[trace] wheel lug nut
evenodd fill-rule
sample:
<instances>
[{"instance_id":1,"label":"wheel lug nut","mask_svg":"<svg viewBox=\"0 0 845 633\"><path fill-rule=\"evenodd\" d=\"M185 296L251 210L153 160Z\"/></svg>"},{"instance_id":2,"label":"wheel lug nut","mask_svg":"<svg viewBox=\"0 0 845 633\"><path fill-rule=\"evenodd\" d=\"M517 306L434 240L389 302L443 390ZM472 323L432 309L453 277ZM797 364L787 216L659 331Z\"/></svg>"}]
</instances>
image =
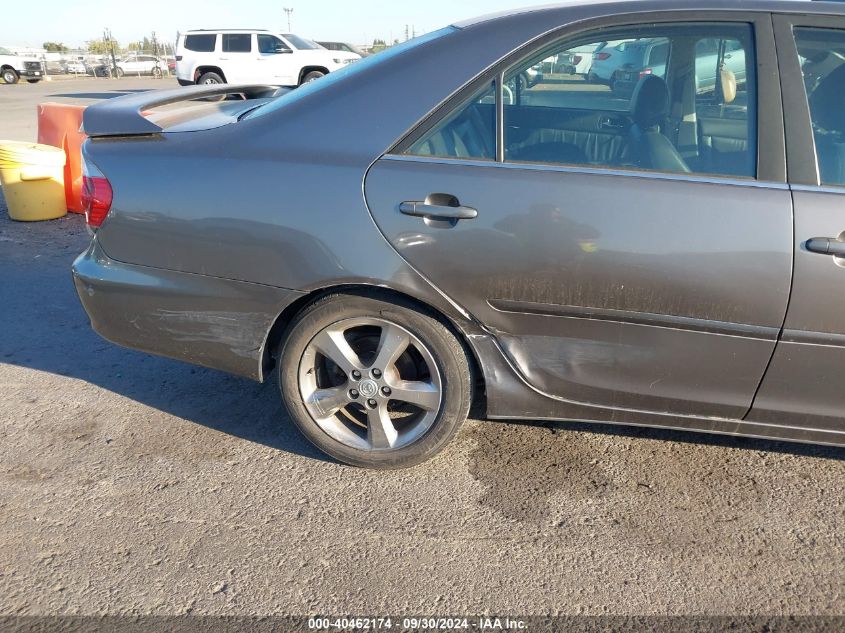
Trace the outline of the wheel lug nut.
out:
<instances>
[{"instance_id":1,"label":"wheel lug nut","mask_svg":"<svg viewBox=\"0 0 845 633\"><path fill-rule=\"evenodd\" d=\"M386 396L390 396L391 394L392 393L390 388L386 386L383 386L381 390L383 395Z\"/></svg>"},{"instance_id":2,"label":"wheel lug nut","mask_svg":"<svg viewBox=\"0 0 845 633\"><path fill-rule=\"evenodd\" d=\"M369 399L367 403L369 407L375 409L378 405L377 401L373 399Z\"/></svg>"},{"instance_id":3,"label":"wheel lug nut","mask_svg":"<svg viewBox=\"0 0 845 633\"><path fill-rule=\"evenodd\" d=\"M357 380L356 381L361 379L361 372L357 370L353 370L351 375L352 375L353 380Z\"/></svg>"},{"instance_id":4,"label":"wheel lug nut","mask_svg":"<svg viewBox=\"0 0 845 633\"><path fill-rule=\"evenodd\" d=\"M359 393L357 389L351 389L349 392L349 396L353 399L357 399L359 397Z\"/></svg>"},{"instance_id":5,"label":"wheel lug nut","mask_svg":"<svg viewBox=\"0 0 845 633\"><path fill-rule=\"evenodd\" d=\"M373 369L372 372L372 376L377 379L381 377L382 376L382 372L378 369Z\"/></svg>"}]
</instances>

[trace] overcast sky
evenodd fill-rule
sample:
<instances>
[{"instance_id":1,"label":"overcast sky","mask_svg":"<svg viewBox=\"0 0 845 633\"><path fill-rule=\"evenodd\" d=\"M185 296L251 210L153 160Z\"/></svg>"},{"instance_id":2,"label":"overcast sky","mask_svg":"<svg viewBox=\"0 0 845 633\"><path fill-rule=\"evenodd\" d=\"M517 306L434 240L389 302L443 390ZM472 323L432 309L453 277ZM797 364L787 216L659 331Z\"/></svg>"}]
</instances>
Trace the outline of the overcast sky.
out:
<instances>
[{"instance_id":1,"label":"overcast sky","mask_svg":"<svg viewBox=\"0 0 845 633\"><path fill-rule=\"evenodd\" d=\"M176 31L194 28L265 28L273 30L287 30L287 23L283 7L292 7L292 31L314 39L350 41L357 44L370 43L375 37L404 39L405 23L414 26L418 34L436 29L462 19L505 9L543 4L542 0L240 0L57 0L10 1L0 24L0 46L39 46L45 41L59 41L74 47L90 39L102 37L103 28L108 26L121 44L140 39L154 30L158 36L174 41Z\"/></svg>"}]
</instances>

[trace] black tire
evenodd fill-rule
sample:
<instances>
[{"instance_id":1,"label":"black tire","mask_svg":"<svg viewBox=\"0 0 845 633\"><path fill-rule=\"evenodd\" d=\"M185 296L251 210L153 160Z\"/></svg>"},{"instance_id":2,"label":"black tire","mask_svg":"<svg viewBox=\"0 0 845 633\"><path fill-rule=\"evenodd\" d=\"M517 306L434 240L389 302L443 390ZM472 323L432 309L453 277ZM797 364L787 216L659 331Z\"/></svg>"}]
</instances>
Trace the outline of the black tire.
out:
<instances>
[{"instance_id":1,"label":"black tire","mask_svg":"<svg viewBox=\"0 0 845 633\"><path fill-rule=\"evenodd\" d=\"M162 76L162 69L157 66L152 69L152 76L156 78L161 78Z\"/></svg>"},{"instance_id":2,"label":"black tire","mask_svg":"<svg viewBox=\"0 0 845 633\"><path fill-rule=\"evenodd\" d=\"M115 73L117 78L121 78L124 77L125 73L125 72L122 68L118 67L117 68Z\"/></svg>"},{"instance_id":3,"label":"black tire","mask_svg":"<svg viewBox=\"0 0 845 633\"><path fill-rule=\"evenodd\" d=\"M18 83L19 79L17 72L13 69L9 68L5 68L2 72L2 76L3 80L6 84L14 84Z\"/></svg>"},{"instance_id":4,"label":"black tire","mask_svg":"<svg viewBox=\"0 0 845 633\"><path fill-rule=\"evenodd\" d=\"M306 84L321 78L326 75L322 71L318 71L314 70L316 71L311 71L304 75L301 84L302 85Z\"/></svg>"},{"instance_id":5,"label":"black tire","mask_svg":"<svg viewBox=\"0 0 845 633\"><path fill-rule=\"evenodd\" d=\"M408 301L392 298L375 298L345 294L327 296L302 310L291 323L279 349L279 382L284 403L292 420L307 439L325 453L344 463L359 467L384 470L406 468L422 463L443 450L456 434L467 417L471 405L473 383L464 347L444 324ZM400 326L415 336L427 347L441 376L441 401L432 426L416 440L400 448L369 451L348 446L327 434L310 415L303 401L299 386L299 366L307 347L318 333L338 322L362 317L385 320Z\"/></svg>"},{"instance_id":6,"label":"black tire","mask_svg":"<svg viewBox=\"0 0 845 633\"><path fill-rule=\"evenodd\" d=\"M225 82L223 78L218 74L214 72L206 72L201 75L197 81L197 85L203 85L224 84Z\"/></svg>"},{"instance_id":7,"label":"black tire","mask_svg":"<svg viewBox=\"0 0 845 633\"><path fill-rule=\"evenodd\" d=\"M39 83L42 80L40 79L27 79L27 82L31 84Z\"/></svg>"}]
</instances>

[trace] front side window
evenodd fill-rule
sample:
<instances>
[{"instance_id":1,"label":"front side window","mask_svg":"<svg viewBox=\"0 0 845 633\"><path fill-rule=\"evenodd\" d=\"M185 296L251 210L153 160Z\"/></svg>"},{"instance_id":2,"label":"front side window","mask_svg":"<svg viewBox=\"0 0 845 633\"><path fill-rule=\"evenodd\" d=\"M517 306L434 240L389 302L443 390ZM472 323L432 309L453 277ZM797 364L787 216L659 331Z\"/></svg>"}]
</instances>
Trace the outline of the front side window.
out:
<instances>
[{"instance_id":1,"label":"front side window","mask_svg":"<svg viewBox=\"0 0 845 633\"><path fill-rule=\"evenodd\" d=\"M731 176L755 178L757 145L755 61L753 31L750 24L687 23L606 29L546 46L504 72L501 89L494 87L464 103L409 148L408 153L453 158L496 158L494 99L502 99L504 161Z\"/></svg>"},{"instance_id":2,"label":"front side window","mask_svg":"<svg viewBox=\"0 0 845 633\"><path fill-rule=\"evenodd\" d=\"M320 48L320 46L314 42L293 34L284 34L284 36L296 49L303 50L315 50Z\"/></svg>"},{"instance_id":3,"label":"front side window","mask_svg":"<svg viewBox=\"0 0 845 633\"><path fill-rule=\"evenodd\" d=\"M251 42L252 36L249 34L223 34L223 52L236 53L247 53L251 52Z\"/></svg>"},{"instance_id":4,"label":"front side window","mask_svg":"<svg viewBox=\"0 0 845 633\"><path fill-rule=\"evenodd\" d=\"M278 38L272 35L260 34L257 36L258 42L258 46L260 54L272 54L279 53L285 50L289 50L285 44Z\"/></svg>"},{"instance_id":5,"label":"front side window","mask_svg":"<svg viewBox=\"0 0 845 633\"><path fill-rule=\"evenodd\" d=\"M829 29L807 28L796 28L794 32L810 109L820 180L823 185L845 185L845 31Z\"/></svg>"}]
</instances>

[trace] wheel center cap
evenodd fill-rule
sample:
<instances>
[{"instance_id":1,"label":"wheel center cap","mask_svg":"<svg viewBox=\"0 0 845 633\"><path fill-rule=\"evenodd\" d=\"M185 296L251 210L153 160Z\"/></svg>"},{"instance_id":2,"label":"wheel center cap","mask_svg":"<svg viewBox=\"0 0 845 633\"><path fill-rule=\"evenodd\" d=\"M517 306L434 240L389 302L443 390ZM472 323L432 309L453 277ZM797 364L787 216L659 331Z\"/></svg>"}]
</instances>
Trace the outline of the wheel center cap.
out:
<instances>
[{"instance_id":1,"label":"wheel center cap","mask_svg":"<svg viewBox=\"0 0 845 633\"><path fill-rule=\"evenodd\" d=\"M372 397L376 395L378 391L378 386L374 381L370 380L365 380L360 383L359 387L359 391L364 397L368 398Z\"/></svg>"}]
</instances>

